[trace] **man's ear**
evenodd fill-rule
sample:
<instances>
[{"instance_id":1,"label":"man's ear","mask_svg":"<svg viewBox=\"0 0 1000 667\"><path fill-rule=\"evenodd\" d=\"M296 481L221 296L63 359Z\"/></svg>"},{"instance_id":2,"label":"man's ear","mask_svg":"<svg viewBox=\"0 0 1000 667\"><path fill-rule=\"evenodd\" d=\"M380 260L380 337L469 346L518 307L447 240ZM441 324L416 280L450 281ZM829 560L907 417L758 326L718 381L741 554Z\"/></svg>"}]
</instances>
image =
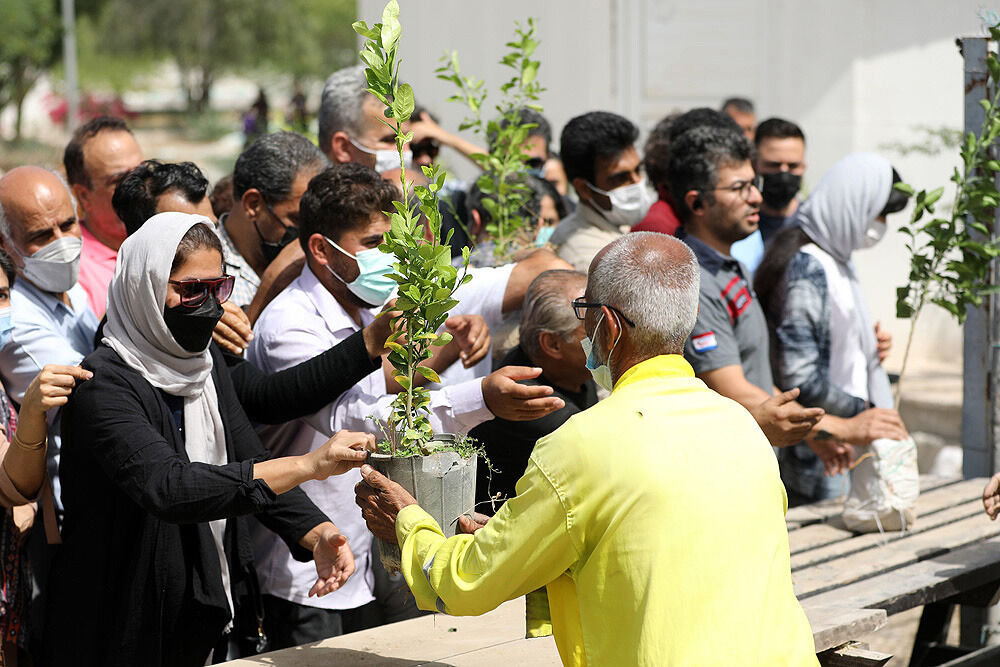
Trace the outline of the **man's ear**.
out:
<instances>
[{"instance_id":1,"label":"man's ear","mask_svg":"<svg viewBox=\"0 0 1000 667\"><path fill-rule=\"evenodd\" d=\"M696 190L690 190L684 194L684 201L691 212L695 215L699 215L704 206L704 202L701 193Z\"/></svg>"},{"instance_id":2,"label":"man's ear","mask_svg":"<svg viewBox=\"0 0 1000 667\"><path fill-rule=\"evenodd\" d=\"M71 191L79 206L85 213L89 208L91 193L90 189L81 184L73 184L71 187ZM85 219L86 215L83 216Z\"/></svg>"},{"instance_id":3,"label":"man's ear","mask_svg":"<svg viewBox=\"0 0 1000 667\"><path fill-rule=\"evenodd\" d=\"M307 242L307 255L319 264L324 265L329 264L326 254L326 248L329 244L320 233L314 233L309 238Z\"/></svg>"},{"instance_id":4,"label":"man's ear","mask_svg":"<svg viewBox=\"0 0 1000 667\"><path fill-rule=\"evenodd\" d=\"M353 155L351 151L352 147L349 136L345 131L337 131L331 138L329 150L329 156L332 163L346 163L354 161Z\"/></svg>"},{"instance_id":5,"label":"man's ear","mask_svg":"<svg viewBox=\"0 0 1000 667\"><path fill-rule=\"evenodd\" d=\"M546 331L540 331L538 337L538 343L541 350L546 356L557 359L561 359L563 355L561 346L562 340L552 332Z\"/></svg>"},{"instance_id":6,"label":"man's ear","mask_svg":"<svg viewBox=\"0 0 1000 667\"><path fill-rule=\"evenodd\" d=\"M586 180L581 177L575 177L571 182L579 197L583 201L591 201L591 191L587 184Z\"/></svg>"},{"instance_id":7,"label":"man's ear","mask_svg":"<svg viewBox=\"0 0 1000 667\"><path fill-rule=\"evenodd\" d=\"M263 197L259 190L255 188L250 188L243 193L240 200L243 211L246 217L251 220L255 219L261 213L265 206Z\"/></svg>"},{"instance_id":8,"label":"man's ear","mask_svg":"<svg viewBox=\"0 0 1000 667\"><path fill-rule=\"evenodd\" d=\"M470 218L468 222L468 234L471 240L475 241L478 236L483 229L484 225L483 226L482 218L478 210L472 209L470 212Z\"/></svg>"}]
</instances>

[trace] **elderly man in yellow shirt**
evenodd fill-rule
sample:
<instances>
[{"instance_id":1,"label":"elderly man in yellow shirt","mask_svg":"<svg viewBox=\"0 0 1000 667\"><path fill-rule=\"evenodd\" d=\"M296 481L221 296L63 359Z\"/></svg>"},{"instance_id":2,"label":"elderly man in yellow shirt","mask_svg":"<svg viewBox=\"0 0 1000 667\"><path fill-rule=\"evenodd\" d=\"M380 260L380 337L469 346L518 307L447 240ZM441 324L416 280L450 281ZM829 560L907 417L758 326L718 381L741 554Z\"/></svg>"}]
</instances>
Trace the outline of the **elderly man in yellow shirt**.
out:
<instances>
[{"instance_id":1,"label":"elderly man in yellow shirt","mask_svg":"<svg viewBox=\"0 0 1000 667\"><path fill-rule=\"evenodd\" d=\"M476 615L542 586L547 586L555 639L564 665L738 665L817 665L811 630L792 589L787 532L783 517L788 504L771 447L752 416L740 405L708 389L681 356L697 315L699 270L695 256L682 242L658 233L632 233L612 242L593 259L584 298L573 303L593 345L587 362L599 384L614 388L609 398L579 414L536 444L525 473L516 486L516 494L482 527L463 519L464 529L476 532L446 539L436 523L404 489L365 465L356 499L373 534L402 544L403 573L421 608L457 615Z\"/></svg>"}]
</instances>

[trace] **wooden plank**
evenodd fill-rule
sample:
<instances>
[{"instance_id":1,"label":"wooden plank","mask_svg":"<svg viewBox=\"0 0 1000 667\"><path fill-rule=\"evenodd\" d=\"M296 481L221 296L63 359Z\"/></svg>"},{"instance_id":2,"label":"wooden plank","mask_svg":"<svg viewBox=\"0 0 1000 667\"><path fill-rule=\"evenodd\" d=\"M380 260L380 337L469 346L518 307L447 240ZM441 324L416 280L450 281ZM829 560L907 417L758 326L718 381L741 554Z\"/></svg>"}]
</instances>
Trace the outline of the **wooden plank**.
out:
<instances>
[{"instance_id":1,"label":"wooden plank","mask_svg":"<svg viewBox=\"0 0 1000 667\"><path fill-rule=\"evenodd\" d=\"M981 500L973 500L946 510L934 513L919 519L913 530L904 532L896 531L884 533L867 533L792 555L791 560L791 568L793 572L814 565L870 549L874 549L894 542L908 540L918 535L967 518L985 516ZM876 550L872 552L872 558L879 558Z\"/></svg>"},{"instance_id":2,"label":"wooden plank","mask_svg":"<svg viewBox=\"0 0 1000 667\"><path fill-rule=\"evenodd\" d=\"M887 624L887 613L881 609L853 609L822 607L808 604L808 600L802 604L813 633L816 653L836 647L875 631Z\"/></svg>"},{"instance_id":3,"label":"wooden plank","mask_svg":"<svg viewBox=\"0 0 1000 667\"><path fill-rule=\"evenodd\" d=\"M986 479L975 479L935 488L921 493L916 503L917 521L914 532L922 530L927 526L941 525L932 515L973 499L981 499L982 489L986 482ZM807 550L824 546L845 539L853 538L855 534L845 528L839 513L826 521L802 527L797 530L789 530L790 551L793 555Z\"/></svg>"},{"instance_id":4,"label":"wooden plank","mask_svg":"<svg viewBox=\"0 0 1000 667\"><path fill-rule=\"evenodd\" d=\"M800 598L813 595L871 577L923 560L935 557L954 549L1000 534L1000 524L990 521L985 512L952 524L909 536L886 545L856 553L835 560L814 565L791 574L796 593ZM849 604L853 607L868 607L868 605Z\"/></svg>"},{"instance_id":5,"label":"wooden plank","mask_svg":"<svg viewBox=\"0 0 1000 667\"><path fill-rule=\"evenodd\" d=\"M842 503L840 499L836 499L790 508L786 514L786 523L791 523L796 527L800 527L828 521L842 512ZM970 480L963 481L959 478L944 478L925 475L919 478L921 494L940 488L954 485L960 483L967 484ZM986 480L983 479L979 489L980 495Z\"/></svg>"},{"instance_id":6,"label":"wooden plank","mask_svg":"<svg viewBox=\"0 0 1000 667\"><path fill-rule=\"evenodd\" d=\"M454 617L441 614L434 614L333 638L310 644L225 663L235 667L270 665L277 667L327 667L331 665L362 665L366 667L392 667L426 665L440 665L442 660L453 666L477 665L507 667L512 664L539 665L543 667L555 667L561 664L552 637L524 640L524 597L507 602L489 613L476 617Z\"/></svg>"},{"instance_id":7,"label":"wooden plank","mask_svg":"<svg viewBox=\"0 0 1000 667\"><path fill-rule=\"evenodd\" d=\"M817 594L802 600L802 606L883 609L890 615L933 602L941 601L1000 579L1000 537L993 537L959 549L948 551L893 571Z\"/></svg>"},{"instance_id":8,"label":"wooden plank","mask_svg":"<svg viewBox=\"0 0 1000 667\"><path fill-rule=\"evenodd\" d=\"M844 646L829 650L822 654L817 656L821 667L882 667L894 656L884 653L870 650L867 645L852 642Z\"/></svg>"}]
</instances>

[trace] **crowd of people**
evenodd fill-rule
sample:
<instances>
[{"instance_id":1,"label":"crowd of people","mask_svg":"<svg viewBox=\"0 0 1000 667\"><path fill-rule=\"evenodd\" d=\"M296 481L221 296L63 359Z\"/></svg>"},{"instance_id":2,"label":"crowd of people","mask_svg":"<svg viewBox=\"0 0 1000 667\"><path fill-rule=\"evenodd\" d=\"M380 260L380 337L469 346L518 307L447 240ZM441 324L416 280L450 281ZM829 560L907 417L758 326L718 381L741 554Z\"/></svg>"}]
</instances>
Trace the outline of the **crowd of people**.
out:
<instances>
[{"instance_id":1,"label":"crowd of people","mask_svg":"<svg viewBox=\"0 0 1000 667\"><path fill-rule=\"evenodd\" d=\"M891 163L875 154L845 155L805 197L806 134L790 119L758 119L745 98L671 114L654 127L641 147L636 124L614 112L585 112L564 125L555 151L551 126L537 110L520 111L529 128L524 173L528 242L501 262L490 238L491 193L448 176L442 212L458 263L463 245L472 247L471 282L459 288L446 328L453 338L427 361L441 381L428 384L430 421L436 432L468 433L482 444L492 464L479 466L476 515L458 518L463 534L449 539L407 492L363 463L400 387L386 358L395 283L386 277L395 259L379 249L398 190L399 154L360 66L330 75L318 110L319 146L298 133L255 131L227 177L212 187L197 165L148 159L125 121L103 116L77 129L64 151L64 173L26 164L0 176L0 497L5 507L0 604L4 665L201 665L318 640L415 616L429 610L472 615L529 593L529 635L552 633L566 664L815 664L811 631L792 590L784 513L788 506L842 495L856 451L876 439L909 437L892 403L883 362L892 342L869 312L851 260L854 252L876 245L906 201ZM407 166L432 164L445 145L469 157L484 150L444 128L422 107L413 116ZM373 549L372 534L402 546L402 573L386 572Z\"/></svg>"}]
</instances>

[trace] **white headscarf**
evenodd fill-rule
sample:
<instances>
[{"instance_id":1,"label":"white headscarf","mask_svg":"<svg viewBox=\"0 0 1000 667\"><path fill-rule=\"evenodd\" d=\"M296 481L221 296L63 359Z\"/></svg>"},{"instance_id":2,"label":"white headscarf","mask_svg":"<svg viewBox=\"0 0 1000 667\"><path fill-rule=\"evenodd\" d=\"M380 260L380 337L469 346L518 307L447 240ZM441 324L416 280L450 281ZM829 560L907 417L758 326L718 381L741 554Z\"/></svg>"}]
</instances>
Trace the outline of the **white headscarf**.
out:
<instances>
[{"instance_id":1,"label":"white headscarf","mask_svg":"<svg viewBox=\"0 0 1000 667\"><path fill-rule=\"evenodd\" d=\"M184 419L185 449L190 461L221 465L228 462L224 431L218 404L218 399L211 373L213 364L209 351L189 352L174 339L163 318L171 266L180 241L194 225L205 222L210 228L214 225L207 217L175 212L154 215L123 243L119 250L115 272L108 291L107 321L102 342L115 350L127 365L137 371L153 386L169 394L184 397ZM225 519L209 523L220 559L224 589L232 607L228 568L223 545Z\"/></svg>"},{"instance_id":2,"label":"white headscarf","mask_svg":"<svg viewBox=\"0 0 1000 667\"><path fill-rule=\"evenodd\" d=\"M855 153L842 159L829 170L797 213L797 222L814 243L845 267L850 278L856 310L861 320L860 325L863 351L868 360L868 379L869 399L875 406L889 408L894 405L888 378L878 359L874 325L851 258L853 251L863 247L865 234L870 224L886 205L892 189L892 166L885 158L871 153Z\"/></svg>"}]
</instances>

